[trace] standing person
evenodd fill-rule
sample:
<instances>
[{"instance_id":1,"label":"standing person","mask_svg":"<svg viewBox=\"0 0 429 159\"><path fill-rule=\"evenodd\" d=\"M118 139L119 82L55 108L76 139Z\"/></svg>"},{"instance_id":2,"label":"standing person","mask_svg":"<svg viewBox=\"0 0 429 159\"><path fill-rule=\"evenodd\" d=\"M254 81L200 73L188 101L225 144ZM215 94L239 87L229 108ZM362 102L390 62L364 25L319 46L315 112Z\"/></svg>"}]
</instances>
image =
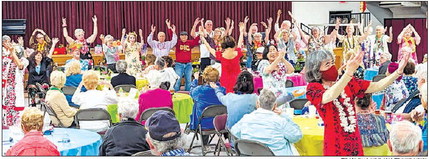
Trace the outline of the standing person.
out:
<instances>
[{"instance_id":1,"label":"standing person","mask_svg":"<svg viewBox=\"0 0 429 159\"><path fill-rule=\"evenodd\" d=\"M2 98L3 116L2 120L3 126L12 126L16 121L18 117L19 111L16 106L16 96L15 92L16 82L16 68L23 68L23 65L16 55L16 51L11 42L11 38L5 34L2 38L2 46L3 44L2 51Z\"/></svg>"},{"instance_id":2,"label":"standing person","mask_svg":"<svg viewBox=\"0 0 429 159\"><path fill-rule=\"evenodd\" d=\"M397 38L397 42L399 45L398 57L398 61L402 59L403 55L402 48L407 47L411 48L411 57L414 61L415 64L418 64L417 56L416 51L416 46L420 44L421 40L421 38L414 28L411 24L408 24L401 32L398 36ZM415 37L412 37L412 35L414 32Z\"/></svg>"},{"instance_id":3,"label":"standing person","mask_svg":"<svg viewBox=\"0 0 429 159\"><path fill-rule=\"evenodd\" d=\"M152 52L156 57L169 56L170 50L176 45L177 41L177 36L175 32L176 31L175 29L177 28L169 28L167 29L171 29L173 33L172 40L170 41L165 41L165 33L163 32L159 32L157 36L158 41L153 40L153 37L156 30L156 25L155 27L152 23L151 28L151 32L148 37L147 40L147 41L153 52Z\"/></svg>"},{"instance_id":4,"label":"standing person","mask_svg":"<svg viewBox=\"0 0 429 159\"><path fill-rule=\"evenodd\" d=\"M51 48L52 43L50 37L41 29L35 29L32 34L29 40L29 44L30 48L34 49L35 51L42 52L46 56ZM37 34L35 33L40 32ZM33 40L36 39L36 41Z\"/></svg>"},{"instance_id":5,"label":"standing person","mask_svg":"<svg viewBox=\"0 0 429 159\"><path fill-rule=\"evenodd\" d=\"M28 51L27 53L24 49L23 43L24 45L23 37L19 36L21 37L18 37L18 43L13 45L16 55L23 67L17 67L16 70L15 79L16 83L15 87L16 103L16 107L20 107L22 108L26 106L24 100L25 102L24 91L24 87L25 89L24 82L24 77L26 70L27 67L29 63L27 59Z\"/></svg>"},{"instance_id":6,"label":"standing person","mask_svg":"<svg viewBox=\"0 0 429 159\"><path fill-rule=\"evenodd\" d=\"M210 55L211 55L207 48L206 48L202 42L201 43L200 47L199 45L200 51L200 58L201 64L200 62L200 67L202 71L206 68L205 67L211 64L211 60ZM215 35L215 31L213 31L213 23L211 20L207 20L204 25L204 33L206 33L204 37L209 38L214 38ZM194 23L194 26L196 26L200 20L200 22L204 19L199 20L199 18L197 18ZM196 36L194 36L194 39L198 37ZM192 33L191 31L191 35L193 35Z\"/></svg>"},{"instance_id":7,"label":"standing person","mask_svg":"<svg viewBox=\"0 0 429 159\"><path fill-rule=\"evenodd\" d=\"M278 32L274 35L276 41L278 45L278 50L285 50L286 54L286 56L285 58L293 65L297 63L297 57L295 54L295 42L297 38L297 35L293 32L292 32L289 30L285 29Z\"/></svg>"},{"instance_id":8,"label":"standing person","mask_svg":"<svg viewBox=\"0 0 429 159\"><path fill-rule=\"evenodd\" d=\"M359 36L358 35L354 35L355 31L355 27L354 27L351 22L346 28L346 35L342 35L338 34L337 37L343 44L343 56L345 56L350 50L354 50L352 51L357 52L361 50L360 44L368 37L369 33L368 31L365 31L363 35ZM343 59L343 63L346 63L346 59L344 57Z\"/></svg>"},{"instance_id":9,"label":"standing person","mask_svg":"<svg viewBox=\"0 0 429 159\"><path fill-rule=\"evenodd\" d=\"M128 74L133 76L137 76L137 74L141 73L142 70L140 58L140 51L143 46L144 42L142 34L143 34L141 29L139 29L139 34L141 42L137 42L137 34L134 32L129 32L125 38L126 31L125 27L122 31L122 36L121 41L122 47L124 51L125 56L125 60L127 63L127 72Z\"/></svg>"},{"instance_id":10,"label":"standing person","mask_svg":"<svg viewBox=\"0 0 429 159\"><path fill-rule=\"evenodd\" d=\"M233 92L233 88L236 82L238 74L240 73L240 59L243 55L241 48L243 44L243 37L245 30L245 23L241 22L240 22L239 26L240 32L239 39L237 43L232 36L225 36L222 41L223 41L221 45L222 45L223 52L214 50L214 49L210 47L210 46L204 37L200 36L203 42L206 46L210 52L212 54L219 60L221 61L222 65L222 74L220 79L221 83L221 85L226 87L225 88L227 89L227 93L232 92ZM201 28L200 30L200 35L203 35Z\"/></svg>"},{"instance_id":11,"label":"standing person","mask_svg":"<svg viewBox=\"0 0 429 159\"><path fill-rule=\"evenodd\" d=\"M270 45L269 36L270 30L271 32L272 22L272 18L268 18L270 19L267 19L268 23L268 27L267 24L265 22L261 22L262 24L265 28L265 37L260 33L255 33L252 35L248 34L247 39L249 41L246 41L247 48L251 48L250 49L247 53L247 54L251 54L252 58L250 59L252 60L251 65L252 63L251 68L254 70L252 71L256 71L257 66L255 66L258 60L257 57L256 52L260 47L265 48ZM255 23L251 25L255 26L257 24ZM251 32L251 30L249 30L249 34ZM253 26L249 27L252 28L252 27Z\"/></svg>"},{"instance_id":12,"label":"standing person","mask_svg":"<svg viewBox=\"0 0 429 159\"><path fill-rule=\"evenodd\" d=\"M93 68L92 67L93 62L92 59L93 59L91 53L90 54L89 44L93 43L96 40L98 31L97 22L97 18L95 14L92 19L93 23L94 23L93 34L85 40L85 33L83 29L76 29L74 32L74 34L76 38L76 40L75 40L68 35L67 27L66 18L62 18L63 35L65 38L68 44L70 45L73 43L77 43L82 45L82 47L80 49L80 58L84 60L88 61L89 65L89 69Z\"/></svg>"},{"instance_id":13,"label":"standing person","mask_svg":"<svg viewBox=\"0 0 429 159\"><path fill-rule=\"evenodd\" d=\"M113 44L113 42L114 38L110 35L106 35L105 37L102 33L100 36L101 41L102 39L102 43L103 53L104 53L108 69L110 69L112 72L117 73L116 66L116 62L117 62L115 57L118 57L119 49L118 47L114 47Z\"/></svg>"},{"instance_id":14,"label":"standing person","mask_svg":"<svg viewBox=\"0 0 429 159\"><path fill-rule=\"evenodd\" d=\"M372 82L354 78L353 74L362 61L364 53L362 52L356 54L353 59L349 60L346 66L346 70L342 77L338 80L338 72L334 64L334 58L331 53L322 50L311 53L307 56L306 63L306 79L308 83L306 97L316 107L319 114L323 120L325 125L324 132L324 147L323 151L325 156L363 156L362 139L357 124L355 109L353 101L358 97L363 97L367 93L371 93L383 90L402 74L410 54L406 54L405 58L401 61L398 69L390 75L377 82Z\"/></svg>"},{"instance_id":15,"label":"standing person","mask_svg":"<svg viewBox=\"0 0 429 159\"><path fill-rule=\"evenodd\" d=\"M376 34L374 35L367 36L370 41L370 51L369 55L375 59L378 62L382 53L389 52L388 45L387 43L391 43L392 42L393 34L393 29L391 28L390 27L389 36L384 34L387 30L387 28L383 28L383 26L376 26L376 30L375 28Z\"/></svg>"},{"instance_id":16,"label":"standing person","mask_svg":"<svg viewBox=\"0 0 429 159\"><path fill-rule=\"evenodd\" d=\"M175 83L174 88L175 91L180 91L181 81L183 76L185 79L185 91L189 91L190 90L190 86L192 74L192 69L193 69L191 61L191 49L199 44L200 37L198 36L192 40L188 40L188 34L186 31L182 31L181 33L180 31L180 41L178 38L175 48L176 59L175 66L175 71L179 77ZM168 28L171 28L171 31L175 30L175 25L171 26L170 21L168 18L166 21ZM195 32L196 27L198 23L194 23L193 28L192 26L191 32ZM198 19L195 20L198 21ZM170 29L169 32L170 34Z\"/></svg>"}]
</instances>

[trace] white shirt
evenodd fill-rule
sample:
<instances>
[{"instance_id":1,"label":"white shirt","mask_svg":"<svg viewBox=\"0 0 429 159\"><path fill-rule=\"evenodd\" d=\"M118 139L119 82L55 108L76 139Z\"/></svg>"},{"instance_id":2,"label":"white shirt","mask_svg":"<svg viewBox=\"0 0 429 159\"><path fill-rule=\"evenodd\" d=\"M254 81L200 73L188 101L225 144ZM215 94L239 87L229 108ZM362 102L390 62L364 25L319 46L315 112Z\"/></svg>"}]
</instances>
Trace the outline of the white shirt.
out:
<instances>
[{"instance_id":1,"label":"white shirt","mask_svg":"<svg viewBox=\"0 0 429 159\"><path fill-rule=\"evenodd\" d=\"M210 53L209 51L203 42L200 40L200 47L199 45L200 49L200 58L208 58L210 57ZM214 31L213 31L209 33L208 32L208 36L211 38L213 38L214 34ZM198 37L198 32L197 35Z\"/></svg>"},{"instance_id":2,"label":"white shirt","mask_svg":"<svg viewBox=\"0 0 429 159\"><path fill-rule=\"evenodd\" d=\"M117 104L117 96L115 91L113 90L106 90L102 91L96 90L89 90L86 92L80 92L80 90L77 90L74 94L72 98L72 102L78 105L80 105L80 109L99 108L107 109L107 105L113 104ZM109 126L110 126L109 121L81 121L80 123L79 121L80 128L83 129L89 130L95 132L99 132L107 130Z\"/></svg>"},{"instance_id":3,"label":"white shirt","mask_svg":"<svg viewBox=\"0 0 429 159\"><path fill-rule=\"evenodd\" d=\"M161 83L166 81L170 82L170 86L169 90L174 90L174 86L176 82L179 77L176 73L173 68L169 67L170 68L166 68L163 70L151 70L146 76L147 80L148 78L149 83L152 88L157 88L159 87Z\"/></svg>"}]
</instances>

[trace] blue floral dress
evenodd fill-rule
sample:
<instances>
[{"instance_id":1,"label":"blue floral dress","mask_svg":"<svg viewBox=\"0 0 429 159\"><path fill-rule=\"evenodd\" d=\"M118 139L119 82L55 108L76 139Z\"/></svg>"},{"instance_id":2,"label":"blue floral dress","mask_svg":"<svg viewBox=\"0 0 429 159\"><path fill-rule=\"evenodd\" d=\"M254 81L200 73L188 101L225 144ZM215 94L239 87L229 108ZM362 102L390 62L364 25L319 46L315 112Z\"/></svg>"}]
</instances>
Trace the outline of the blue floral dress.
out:
<instances>
[{"instance_id":1,"label":"blue floral dress","mask_svg":"<svg viewBox=\"0 0 429 159\"><path fill-rule=\"evenodd\" d=\"M399 101L408 97L409 95L408 89L406 87L403 81L401 80L395 80L390 86L386 88L385 97L385 105L386 109L384 110L392 110L392 109Z\"/></svg>"},{"instance_id":2,"label":"blue floral dress","mask_svg":"<svg viewBox=\"0 0 429 159\"><path fill-rule=\"evenodd\" d=\"M402 80L404 83L410 94L415 91L417 90L417 78L412 76L403 76Z\"/></svg>"}]
</instances>

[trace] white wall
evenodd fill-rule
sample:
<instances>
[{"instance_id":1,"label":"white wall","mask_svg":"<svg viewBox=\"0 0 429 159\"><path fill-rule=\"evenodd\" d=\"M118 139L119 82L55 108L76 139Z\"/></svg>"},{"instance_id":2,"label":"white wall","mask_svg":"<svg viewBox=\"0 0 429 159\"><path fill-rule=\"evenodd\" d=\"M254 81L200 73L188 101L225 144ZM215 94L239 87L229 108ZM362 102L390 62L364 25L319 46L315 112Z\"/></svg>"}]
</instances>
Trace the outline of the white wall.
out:
<instances>
[{"instance_id":1,"label":"white wall","mask_svg":"<svg viewBox=\"0 0 429 159\"><path fill-rule=\"evenodd\" d=\"M353 13L359 13L360 3L358 2L347 2L343 3L337 2L292 2L292 13L298 21L299 21L307 25L310 24L328 24L329 22L329 12L332 11L350 11ZM371 13L371 19L373 23L373 27L381 24Z\"/></svg>"}]
</instances>

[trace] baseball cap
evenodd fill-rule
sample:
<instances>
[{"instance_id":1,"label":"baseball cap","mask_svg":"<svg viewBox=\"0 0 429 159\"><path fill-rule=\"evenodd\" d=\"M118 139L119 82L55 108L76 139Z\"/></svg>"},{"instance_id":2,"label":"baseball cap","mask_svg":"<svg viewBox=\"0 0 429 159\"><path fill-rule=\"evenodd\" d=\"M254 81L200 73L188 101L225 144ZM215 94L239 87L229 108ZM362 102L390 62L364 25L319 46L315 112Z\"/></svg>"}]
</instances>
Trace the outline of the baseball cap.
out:
<instances>
[{"instance_id":1,"label":"baseball cap","mask_svg":"<svg viewBox=\"0 0 429 159\"><path fill-rule=\"evenodd\" d=\"M187 35L189 34L185 31L183 31L179 33L181 34L179 35Z\"/></svg>"},{"instance_id":2,"label":"baseball cap","mask_svg":"<svg viewBox=\"0 0 429 159\"><path fill-rule=\"evenodd\" d=\"M147 120L145 124L149 134L152 139L159 141L167 141L175 139L181 135L181 131L179 123L172 112L161 110L156 112ZM174 136L164 137L167 133L168 134L173 132L177 133Z\"/></svg>"},{"instance_id":3,"label":"baseball cap","mask_svg":"<svg viewBox=\"0 0 429 159\"><path fill-rule=\"evenodd\" d=\"M265 48L264 47L260 47L256 49L256 53L263 53Z\"/></svg>"}]
</instances>

